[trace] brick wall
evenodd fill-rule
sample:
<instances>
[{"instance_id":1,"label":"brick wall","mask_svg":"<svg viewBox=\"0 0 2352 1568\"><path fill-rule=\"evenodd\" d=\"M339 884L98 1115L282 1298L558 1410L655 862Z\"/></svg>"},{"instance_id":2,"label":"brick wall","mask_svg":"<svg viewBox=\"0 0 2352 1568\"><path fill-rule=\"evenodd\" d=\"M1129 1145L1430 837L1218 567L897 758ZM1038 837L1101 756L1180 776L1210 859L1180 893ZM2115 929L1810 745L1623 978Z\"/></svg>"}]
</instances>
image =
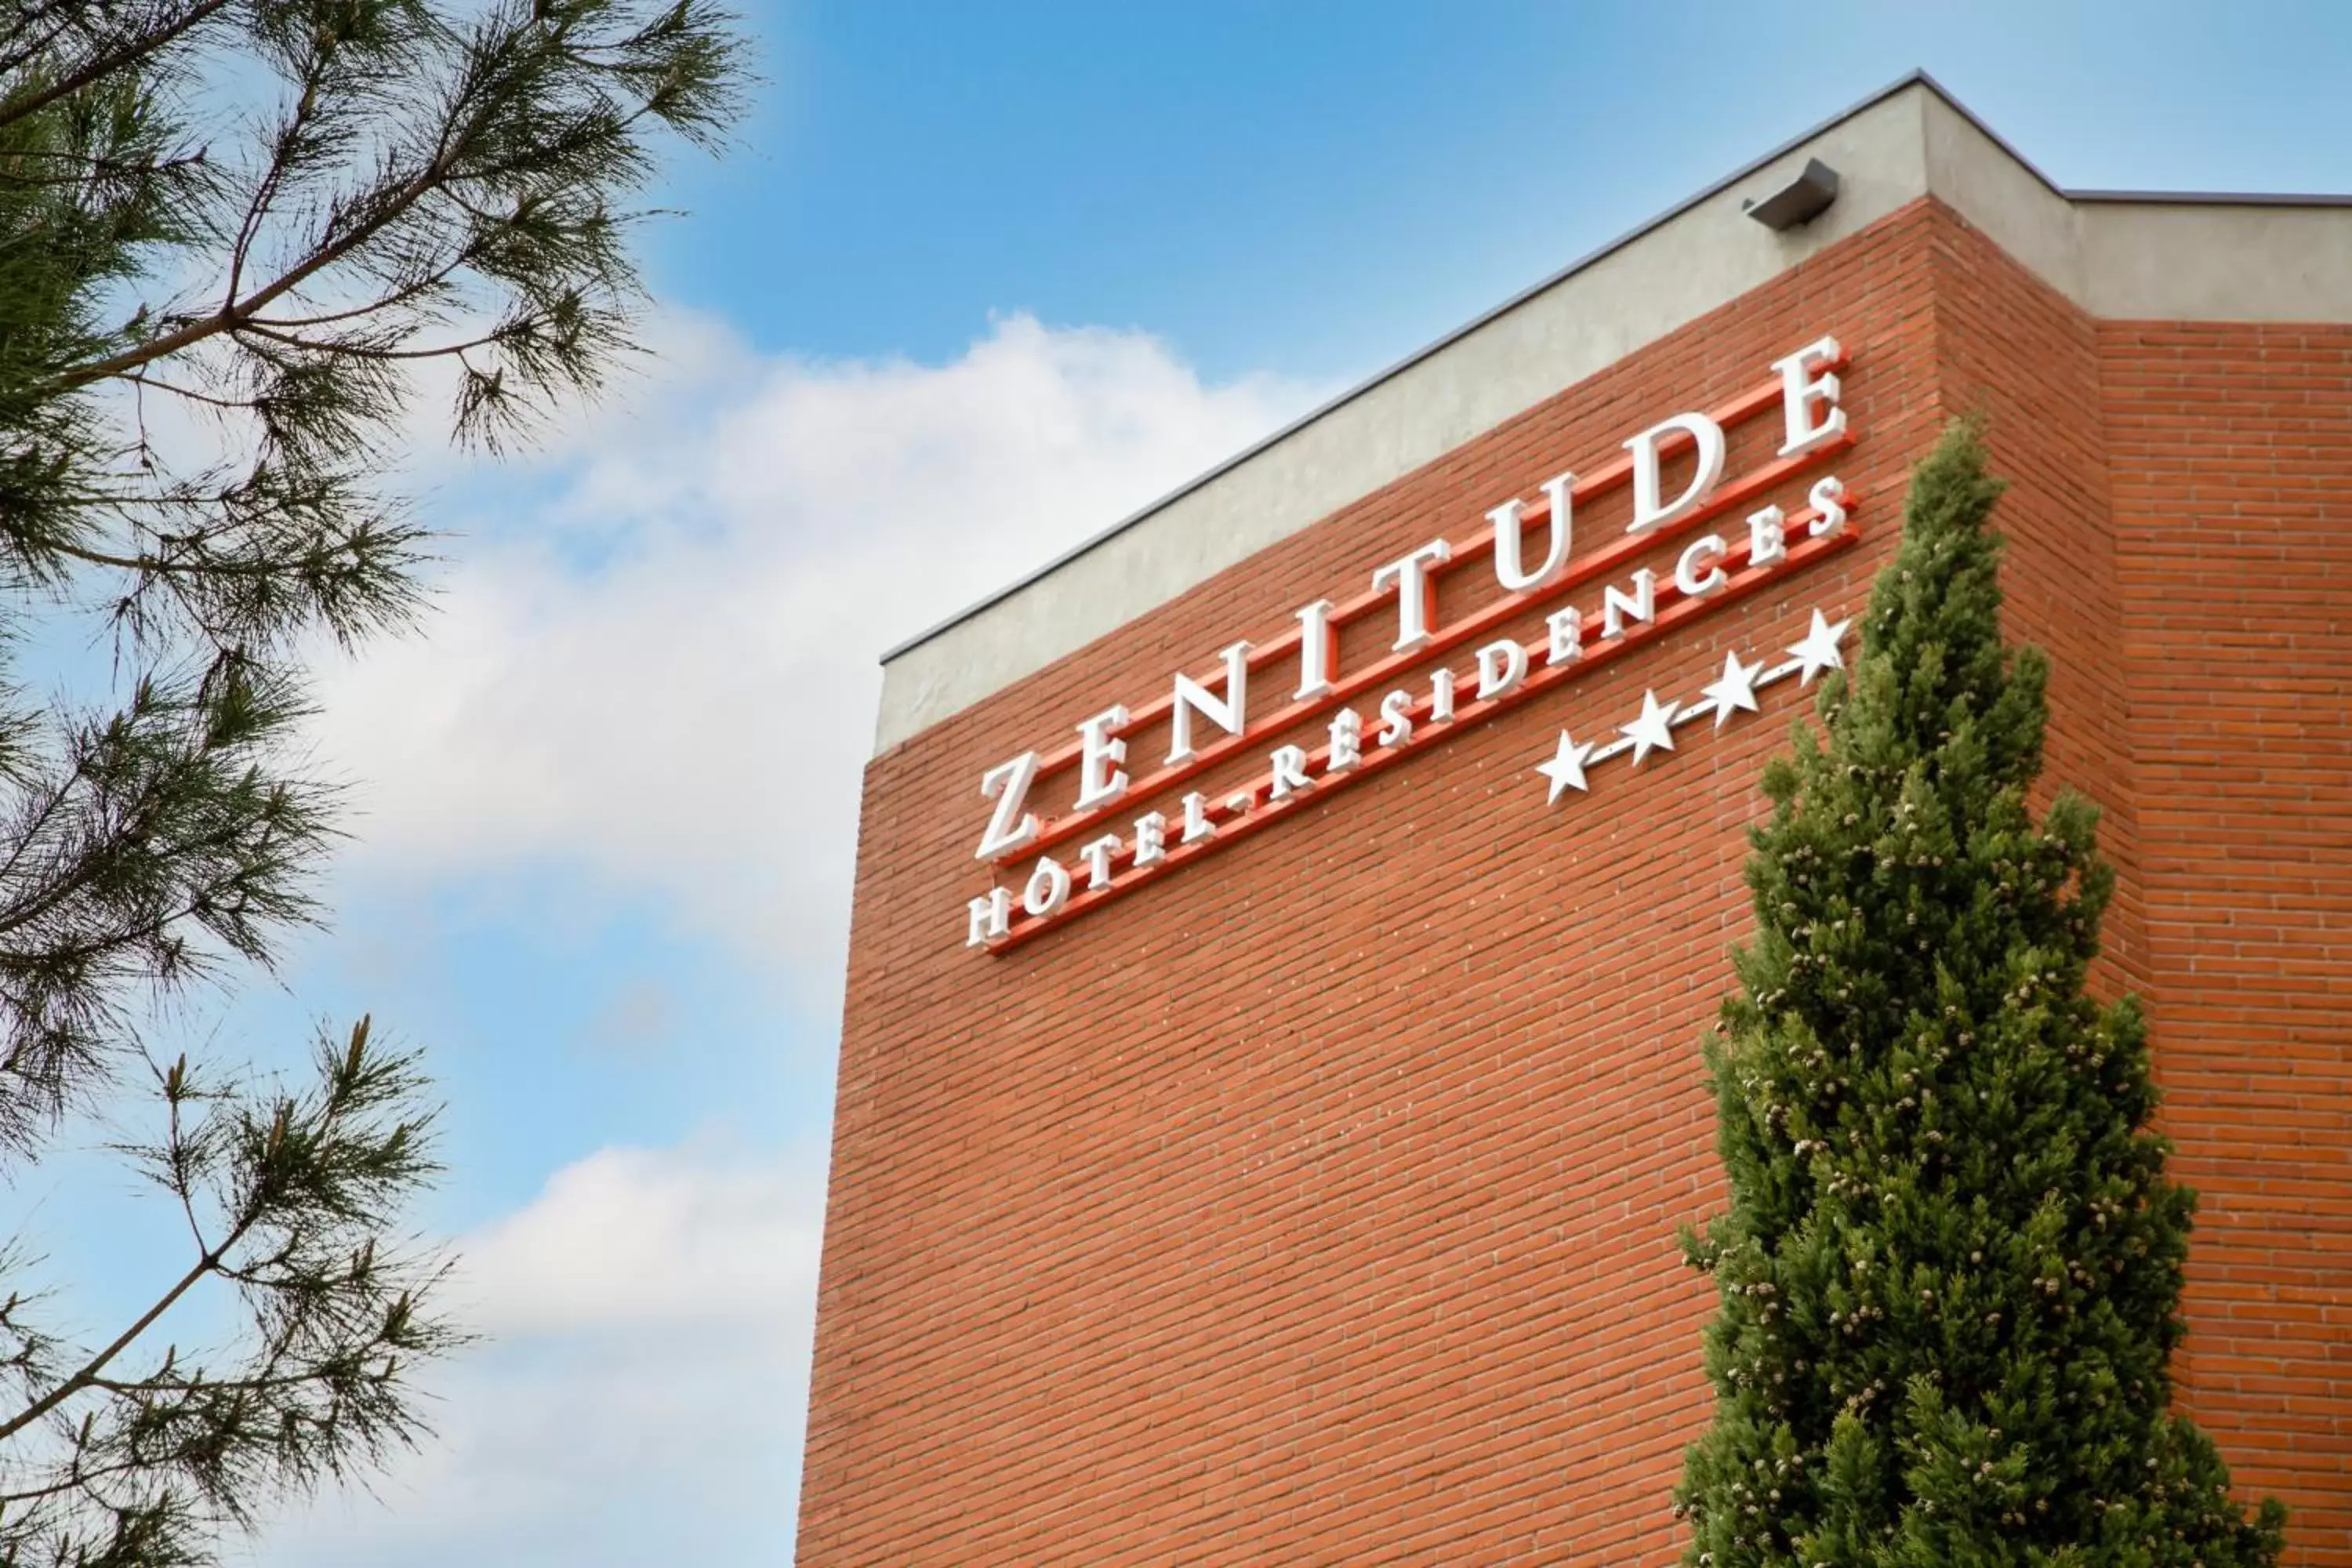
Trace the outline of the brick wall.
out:
<instances>
[{"instance_id":1,"label":"brick wall","mask_svg":"<svg viewBox=\"0 0 2352 1568\"><path fill-rule=\"evenodd\" d=\"M2352 328L2231 327L2114 321L2099 329L2122 607L2120 643L2140 785L2139 823L2153 1021L2178 1175L2203 1196L2189 1266L2189 1337L2179 1367L2188 1406L2220 1436L2242 1489L2274 1490L2296 1511L2289 1533L2302 1563L2352 1563Z\"/></svg>"},{"instance_id":2,"label":"brick wall","mask_svg":"<svg viewBox=\"0 0 2352 1568\"><path fill-rule=\"evenodd\" d=\"M2108 845L2124 872L2108 981L2152 992L2183 1167L2209 1194L2197 1275L2190 1394L2250 1479L2296 1493L2300 1562L2352 1563L2314 1489L2342 1490L2349 1437L2341 1352L2348 1226L2344 1037L2313 1016L2328 986L2292 967L2326 935L2326 852L2352 846L2341 815L2283 839L2243 819L2251 753L2189 763L2177 752L2248 717L2244 705L2146 706L2145 677L2177 668L2169 598L2206 570L2145 543L2174 528L2149 494L2106 484L2101 462L2173 444L2127 421L2126 365L2160 385L2165 353L2253 352L2088 323L1940 207L1923 202L876 760L866 782L799 1561L817 1564L1669 1563L1679 1547L1667 1494L1707 1404L1696 1337L1711 1293L1678 1262L1675 1228L1717 1209L1721 1191L1696 1040L1730 980L1724 952L1748 924L1739 873L1761 765L1805 703L1776 687L1760 719L1678 731L1676 754L1595 773L1592 793L1547 812L1530 770L1559 726L1605 736L1651 688L1688 696L1738 647L1754 658L1859 606L1891 544L1905 472L1953 409L1990 399L2010 497L2014 619L2058 655L2052 768L2109 806ZM1860 498L1864 542L1550 694L1451 737L1286 823L998 959L960 946L984 767L1056 737L1111 700L1143 700L1236 636L1270 636L1301 602L1360 587L1373 567L1569 466L1591 467L1664 413L1711 406L1759 381L1769 360L1827 331L1853 353L1844 401L1862 439L1833 466ZM2273 953L2258 1075L2242 996L2173 1000L2213 954L2196 921L2228 922L2240 985ZM2284 493L2346 462L2343 344L2336 348L2335 408L2265 470ZM2341 725L2305 742L2282 719L2261 733L2305 805L2340 775ZM2260 847L2262 933L2230 906L2221 821ZM2326 586L2282 573L2278 605L2324 622ZM2332 1084L2334 1110L2273 1116L2266 1094ZM2295 527L2321 534L2328 501L2306 489ZM2244 645L2244 690L2284 693ZM2308 1312L2291 1342L2267 1292ZM2231 1144L2231 1126L2276 1130L2266 1143Z\"/></svg>"}]
</instances>

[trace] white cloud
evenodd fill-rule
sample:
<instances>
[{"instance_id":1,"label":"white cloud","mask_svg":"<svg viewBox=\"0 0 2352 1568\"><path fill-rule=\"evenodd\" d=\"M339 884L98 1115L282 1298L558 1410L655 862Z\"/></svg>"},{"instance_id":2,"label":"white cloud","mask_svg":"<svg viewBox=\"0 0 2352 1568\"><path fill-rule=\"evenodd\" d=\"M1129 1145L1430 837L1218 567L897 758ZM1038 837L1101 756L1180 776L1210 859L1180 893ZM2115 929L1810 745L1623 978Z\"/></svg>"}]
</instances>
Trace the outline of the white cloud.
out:
<instances>
[{"instance_id":1,"label":"white cloud","mask_svg":"<svg viewBox=\"0 0 2352 1568\"><path fill-rule=\"evenodd\" d=\"M424 890L499 871L550 870L630 902L651 894L693 932L718 935L763 971L786 973L814 1011L835 1005L845 933L858 781L869 748L881 651L1243 447L1309 401L1311 389L1262 378L1210 385L1142 333L1049 328L1014 316L944 366L763 358L709 322L669 322L665 364L620 407L586 418L520 479L438 467L442 511L468 510L439 608L422 634L330 670L319 740L327 763L356 783L359 834L345 869ZM358 1568L429 1562L520 1568L620 1562L775 1562L796 1500L822 1214L823 1150L813 1142L779 1155L609 1147L557 1172L531 1203L465 1237L451 1305L490 1341L441 1373L437 1436L359 1495L330 1496L274 1529L256 1549L260 1563ZM664 1027L666 995L648 981L593 1021L593 1042L614 1049Z\"/></svg>"},{"instance_id":2,"label":"white cloud","mask_svg":"<svg viewBox=\"0 0 2352 1568\"><path fill-rule=\"evenodd\" d=\"M604 1149L557 1173L534 1204L482 1229L466 1242L455 1296L468 1306L464 1319L491 1336L591 1331L696 1330L777 1320L802 1307L814 1279L821 1214L812 1205L803 1173L775 1164L717 1165L667 1151Z\"/></svg>"},{"instance_id":3,"label":"white cloud","mask_svg":"<svg viewBox=\"0 0 2352 1568\"><path fill-rule=\"evenodd\" d=\"M752 1157L709 1150L604 1149L557 1173L530 1205L460 1241L463 1266L452 1300L489 1340L438 1375L437 1435L372 1482L372 1492L331 1495L271 1529L255 1550L259 1563L374 1568L425 1562L509 1568L575 1568L583 1563L776 1561L796 1497L823 1195L822 1152L812 1145L780 1156Z\"/></svg>"},{"instance_id":4,"label":"white cloud","mask_svg":"<svg viewBox=\"0 0 2352 1568\"><path fill-rule=\"evenodd\" d=\"M361 781L354 869L417 877L531 864L581 869L619 892L654 891L691 925L743 940L758 963L785 969L820 1007L832 1005L845 940L859 772L869 750L882 650L1241 447L1307 403L1311 389L1261 377L1208 385L1158 341L1137 332L1050 328L1013 316L948 365L761 359L703 325L676 334L693 367L639 388L626 415L601 418L553 464L551 491L456 544L458 565L423 637L368 652L330 677L321 741L331 765Z\"/></svg>"}]
</instances>

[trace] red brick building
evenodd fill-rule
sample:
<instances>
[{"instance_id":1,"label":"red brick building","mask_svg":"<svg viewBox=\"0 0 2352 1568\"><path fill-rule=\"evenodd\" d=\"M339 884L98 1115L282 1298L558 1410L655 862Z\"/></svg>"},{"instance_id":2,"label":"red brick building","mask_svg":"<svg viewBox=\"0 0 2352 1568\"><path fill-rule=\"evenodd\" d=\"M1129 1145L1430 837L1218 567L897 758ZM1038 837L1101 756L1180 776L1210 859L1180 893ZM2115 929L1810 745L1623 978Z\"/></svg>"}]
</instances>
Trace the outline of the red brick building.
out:
<instances>
[{"instance_id":1,"label":"red brick building","mask_svg":"<svg viewBox=\"0 0 2352 1568\"><path fill-rule=\"evenodd\" d=\"M1740 872L1760 773L1895 541L1905 473L1953 416L1983 409L2003 474L2010 621L2056 659L2047 781L2094 795L2120 882L2100 984L2147 999L2178 1176L2200 1190L2179 1397L2217 1438L2243 1491L2287 1500L2293 1563L2352 1566L2352 205L2060 191L1921 78L1822 127L893 655L866 791L798 1561L803 1564L1668 1563L1680 1548L1668 1492L1711 1405L1697 1352L1712 1289L1679 1262L1675 1232L1723 1200L1698 1049L1749 916Z\"/></svg>"}]
</instances>

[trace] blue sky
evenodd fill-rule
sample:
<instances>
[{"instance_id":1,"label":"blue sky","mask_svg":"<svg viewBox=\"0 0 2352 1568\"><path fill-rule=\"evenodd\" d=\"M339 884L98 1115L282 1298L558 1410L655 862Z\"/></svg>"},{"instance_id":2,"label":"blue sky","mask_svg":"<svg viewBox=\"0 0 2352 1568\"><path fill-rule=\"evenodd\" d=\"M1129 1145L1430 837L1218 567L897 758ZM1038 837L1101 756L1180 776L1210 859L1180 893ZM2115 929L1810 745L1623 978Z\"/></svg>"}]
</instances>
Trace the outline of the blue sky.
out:
<instances>
[{"instance_id":1,"label":"blue sky","mask_svg":"<svg viewBox=\"0 0 2352 1568\"><path fill-rule=\"evenodd\" d=\"M1270 366L1314 376L1355 376L1434 336L1909 70L1923 66L2060 183L2074 186L2311 189L2343 184L2352 21L2330 5L1998 4L1479 4L920 5L880 2L765 8L771 77L750 156L686 173L674 192L697 215L656 237L672 295L721 310L762 348L828 354L952 355L992 310L1028 310L1047 321L1139 326L1167 337L1213 378Z\"/></svg>"},{"instance_id":2,"label":"blue sky","mask_svg":"<svg viewBox=\"0 0 2352 1568\"><path fill-rule=\"evenodd\" d=\"M279 987L247 993L220 1023L224 1049L273 1061L311 1016L364 1011L424 1047L448 1100L448 1178L421 1219L475 1257L486 1344L442 1378L444 1444L362 1496L298 1513L253 1552L265 1564L787 1563L855 807L880 649L1914 67L1923 66L2053 178L2071 186L2352 190L2352 14L2332 5L1743 5L909 4L839 0L755 8L768 81L738 155L677 165L657 199L687 212L647 231L661 359L623 396L530 459L492 473L421 452L427 515L452 532L441 609L425 637L329 672L320 760L356 782L355 839L335 871L336 930L299 944ZM156 1268L152 1230L41 1194L61 1269L125 1299Z\"/></svg>"}]
</instances>

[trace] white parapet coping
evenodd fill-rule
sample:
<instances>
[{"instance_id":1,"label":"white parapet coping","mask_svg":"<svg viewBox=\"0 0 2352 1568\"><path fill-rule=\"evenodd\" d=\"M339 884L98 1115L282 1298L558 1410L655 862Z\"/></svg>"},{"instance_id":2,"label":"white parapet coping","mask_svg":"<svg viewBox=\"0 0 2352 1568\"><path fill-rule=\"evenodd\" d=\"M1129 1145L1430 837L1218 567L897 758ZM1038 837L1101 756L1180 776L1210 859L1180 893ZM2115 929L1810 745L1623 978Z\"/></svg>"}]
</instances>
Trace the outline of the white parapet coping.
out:
<instances>
[{"instance_id":1,"label":"white parapet coping","mask_svg":"<svg viewBox=\"0 0 2352 1568\"><path fill-rule=\"evenodd\" d=\"M2087 312L2113 319L2240 321L2352 321L2352 198L2063 192L1999 140L1923 73L1913 75L1366 383L1024 579L887 654L876 749L885 751L1695 320L1926 195L1935 195ZM1816 221L1782 235L1746 217L1742 203L1777 188L1816 156L1839 172L1839 196Z\"/></svg>"}]
</instances>

